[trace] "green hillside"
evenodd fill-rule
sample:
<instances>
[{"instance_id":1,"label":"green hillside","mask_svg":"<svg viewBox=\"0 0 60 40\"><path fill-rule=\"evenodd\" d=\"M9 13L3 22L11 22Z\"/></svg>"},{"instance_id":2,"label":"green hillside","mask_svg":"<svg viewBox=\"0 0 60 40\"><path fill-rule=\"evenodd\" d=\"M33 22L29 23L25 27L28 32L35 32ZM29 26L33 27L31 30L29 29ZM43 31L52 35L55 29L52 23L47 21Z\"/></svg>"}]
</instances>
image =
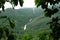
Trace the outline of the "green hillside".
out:
<instances>
[{"instance_id":1,"label":"green hillside","mask_svg":"<svg viewBox=\"0 0 60 40\"><path fill-rule=\"evenodd\" d=\"M33 14L33 8L27 8L15 9L17 10L9 9L9 8L4 11L6 12L2 12L1 11L0 16L5 16L5 15L15 20L15 25L16 23L15 27L16 25L15 30L17 33L22 33L23 30L24 32L23 28L25 24L29 23L30 18L31 19L35 19L38 15L39 17L43 12L41 9L35 8L34 7L35 11L34 9L35 14L34 12ZM42 11L39 11L37 10L41 10ZM2 24L2 19L1 22Z\"/></svg>"},{"instance_id":2,"label":"green hillside","mask_svg":"<svg viewBox=\"0 0 60 40\"><path fill-rule=\"evenodd\" d=\"M25 32L31 32L36 34L37 31L37 33L40 32L42 30L49 30L49 25L45 24L47 23L51 20L49 18L44 16L44 13L42 9L40 8L34 8L34 12L33 13L33 8L22 8L20 9L15 9L17 10L10 9L6 9L5 12L0 13L0 16L4 16L5 15L15 20L15 25L16 23L15 28L15 32L20 34L21 32L21 34ZM28 25L25 27L27 27L25 31L24 30L24 25ZM54 15L57 16L59 15L60 17L60 14L56 15L58 14ZM1 21L0 24L2 23L2 20L0 20ZM59 13L59 12L58 11L58 13ZM4 21L4 20L3 19L3 21Z\"/></svg>"}]
</instances>

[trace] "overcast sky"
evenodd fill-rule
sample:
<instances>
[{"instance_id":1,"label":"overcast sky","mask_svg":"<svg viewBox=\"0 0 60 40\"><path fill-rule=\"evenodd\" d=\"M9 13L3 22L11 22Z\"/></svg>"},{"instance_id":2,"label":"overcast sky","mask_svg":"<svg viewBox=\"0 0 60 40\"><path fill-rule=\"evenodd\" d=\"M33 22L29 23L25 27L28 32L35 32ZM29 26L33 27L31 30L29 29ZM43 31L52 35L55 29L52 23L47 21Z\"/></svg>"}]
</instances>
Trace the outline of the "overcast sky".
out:
<instances>
[{"instance_id":1,"label":"overcast sky","mask_svg":"<svg viewBox=\"0 0 60 40\"><path fill-rule=\"evenodd\" d=\"M34 0L24 0L24 3L22 8L30 8L35 7L35 5ZM4 6L5 6L5 10L7 8L12 8L12 5L10 3L6 2ZM17 4L19 5L14 8L17 9L21 8L19 4Z\"/></svg>"}]
</instances>

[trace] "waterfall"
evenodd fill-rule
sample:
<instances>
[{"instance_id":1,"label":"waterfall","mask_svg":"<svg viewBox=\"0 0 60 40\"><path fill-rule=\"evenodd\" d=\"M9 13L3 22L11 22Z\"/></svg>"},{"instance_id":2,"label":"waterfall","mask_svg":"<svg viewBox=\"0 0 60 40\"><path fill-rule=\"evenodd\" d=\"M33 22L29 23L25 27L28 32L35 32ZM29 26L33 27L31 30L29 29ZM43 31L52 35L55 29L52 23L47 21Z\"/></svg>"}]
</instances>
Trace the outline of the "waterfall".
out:
<instances>
[{"instance_id":1,"label":"waterfall","mask_svg":"<svg viewBox=\"0 0 60 40\"><path fill-rule=\"evenodd\" d=\"M24 30L26 30L26 26L28 25L24 25Z\"/></svg>"},{"instance_id":2,"label":"waterfall","mask_svg":"<svg viewBox=\"0 0 60 40\"><path fill-rule=\"evenodd\" d=\"M33 14L35 14L35 9L33 7Z\"/></svg>"}]
</instances>

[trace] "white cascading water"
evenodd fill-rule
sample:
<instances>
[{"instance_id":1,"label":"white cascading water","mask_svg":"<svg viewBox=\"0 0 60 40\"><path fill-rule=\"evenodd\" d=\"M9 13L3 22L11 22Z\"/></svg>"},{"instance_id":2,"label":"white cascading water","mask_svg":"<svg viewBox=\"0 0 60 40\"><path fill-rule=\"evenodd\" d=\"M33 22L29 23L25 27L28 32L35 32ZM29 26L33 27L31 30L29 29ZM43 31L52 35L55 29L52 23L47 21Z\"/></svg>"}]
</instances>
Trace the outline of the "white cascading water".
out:
<instances>
[{"instance_id":1,"label":"white cascading water","mask_svg":"<svg viewBox=\"0 0 60 40\"><path fill-rule=\"evenodd\" d=\"M35 9L33 7L33 14L35 14Z\"/></svg>"},{"instance_id":2,"label":"white cascading water","mask_svg":"<svg viewBox=\"0 0 60 40\"><path fill-rule=\"evenodd\" d=\"M26 26L28 25L24 25L24 30L26 30Z\"/></svg>"}]
</instances>

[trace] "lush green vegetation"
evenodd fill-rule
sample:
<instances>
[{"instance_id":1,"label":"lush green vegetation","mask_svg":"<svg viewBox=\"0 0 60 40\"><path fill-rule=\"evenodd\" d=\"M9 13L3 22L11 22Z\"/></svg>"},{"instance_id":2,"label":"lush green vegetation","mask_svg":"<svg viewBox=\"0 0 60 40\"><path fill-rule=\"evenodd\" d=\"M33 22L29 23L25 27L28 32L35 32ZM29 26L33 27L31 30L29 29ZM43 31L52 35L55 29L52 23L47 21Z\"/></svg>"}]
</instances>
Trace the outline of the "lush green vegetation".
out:
<instances>
[{"instance_id":1,"label":"lush green vegetation","mask_svg":"<svg viewBox=\"0 0 60 40\"><path fill-rule=\"evenodd\" d=\"M44 36L49 35L47 36L51 35L49 34L51 30L49 29L49 25L46 24L51 21L51 19L47 17L44 17L44 13L41 8L42 13L41 14L38 8L34 9L38 11L35 11L35 13L34 15L32 10L31 12L32 8L27 8L23 9L20 9L16 10L10 9L6 9L5 12L0 13L0 16L6 16L6 15L11 18L14 19L15 23L15 27L13 33L14 31L14 35L17 35L18 38L15 39L19 40L21 40L19 39L24 40L22 39L27 40L31 37L29 36L30 34L32 38L30 39L33 40L39 40L40 38L41 37L41 40L43 40L43 36ZM25 23L27 26L27 28L24 32L24 27ZM53 16L59 16L60 15L58 11L58 14L57 14ZM0 21L1 22L0 25L3 21L5 21L5 18L2 22L2 18ZM49 39L49 37L46 39L44 40L47 40ZM25 39L24 39L26 35L27 38ZM26 10L29 10L27 13ZM7 23L9 22L6 22L3 24ZM30 21L28 20L33 19ZM50 39L51 40L52 36ZM40 34L41 36L39 36ZM8 12L7 13L7 11L8 11ZM23 11L23 12L22 13L22 11ZM45 35L45 34L46 34L47 35ZM28 36L29 37L27 37L27 36Z\"/></svg>"},{"instance_id":2,"label":"lush green vegetation","mask_svg":"<svg viewBox=\"0 0 60 40\"><path fill-rule=\"evenodd\" d=\"M5 12L1 12L0 17L1 15L0 20L1 18L0 23L1 21L0 26L0 39L3 40L59 40L60 38L60 15L59 17L60 13L59 15L60 12L58 13L56 12L60 11L59 8L60 8L59 6L57 7L56 8L57 5L55 4L59 4L60 0L35 0L35 4L37 7L41 6L41 8L45 10L41 11L43 10L37 10L36 8L34 11L32 7L32 9L30 8L26 9L28 8L24 9L20 9L20 11L18 10L13 10L16 5L17 7L18 1L20 4L20 6L23 6L24 1L22 0L1 0L3 1L0 0L0 8L1 8L3 9L1 10ZM10 2L12 5L13 9L10 9L4 10L4 6L5 2ZM28 29L24 30L24 26L28 27L26 28ZM51 7L50 8L48 7L49 5L47 4L50 4ZM13 19L15 20L12 20Z\"/></svg>"},{"instance_id":3,"label":"lush green vegetation","mask_svg":"<svg viewBox=\"0 0 60 40\"><path fill-rule=\"evenodd\" d=\"M58 17L53 17L51 16L55 14L60 10L58 8L60 8L58 5L58 7L56 7L57 5L56 4L60 5L59 4L60 2L60 0L41 0L43 1L39 0L35 0L35 3L37 7L41 6L41 8L45 9L44 12L45 12L45 16L51 18L52 18L50 22L48 24L50 25L51 33L49 33L53 35L51 35L53 39L54 40L59 40L60 36L60 28L59 30L60 26L59 28L60 25L59 20L60 22L60 18L57 16ZM47 7L50 5L47 4L50 4L51 8Z\"/></svg>"}]
</instances>

